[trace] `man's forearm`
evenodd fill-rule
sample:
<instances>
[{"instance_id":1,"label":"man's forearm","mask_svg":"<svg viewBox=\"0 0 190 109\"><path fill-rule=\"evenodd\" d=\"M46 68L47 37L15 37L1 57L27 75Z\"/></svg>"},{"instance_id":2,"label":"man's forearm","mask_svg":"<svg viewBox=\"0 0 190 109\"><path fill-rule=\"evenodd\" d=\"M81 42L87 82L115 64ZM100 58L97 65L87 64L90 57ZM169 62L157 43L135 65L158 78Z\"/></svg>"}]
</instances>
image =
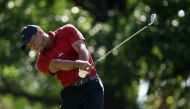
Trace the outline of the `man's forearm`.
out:
<instances>
[{"instance_id":1,"label":"man's forearm","mask_svg":"<svg viewBox=\"0 0 190 109\"><path fill-rule=\"evenodd\" d=\"M90 63L89 65L88 61L76 60L75 61L69 60L54 59L50 62L49 69L51 72L52 73L56 73L58 71L63 70L67 71L72 70L76 68L83 69L83 70L87 68L88 67L90 67Z\"/></svg>"},{"instance_id":2,"label":"man's forearm","mask_svg":"<svg viewBox=\"0 0 190 109\"><path fill-rule=\"evenodd\" d=\"M55 73L60 70L64 70L67 71L77 68L78 62L76 61L68 60L54 59L53 59L50 64L49 66L49 70L53 73Z\"/></svg>"},{"instance_id":3,"label":"man's forearm","mask_svg":"<svg viewBox=\"0 0 190 109\"><path fill-rule=\"evenodd\" d=\"M85 46L83 46L85 47L81 46L79 52L79 60L88 61L89 59L88 52Z\"/></svg>"}]
</instances>

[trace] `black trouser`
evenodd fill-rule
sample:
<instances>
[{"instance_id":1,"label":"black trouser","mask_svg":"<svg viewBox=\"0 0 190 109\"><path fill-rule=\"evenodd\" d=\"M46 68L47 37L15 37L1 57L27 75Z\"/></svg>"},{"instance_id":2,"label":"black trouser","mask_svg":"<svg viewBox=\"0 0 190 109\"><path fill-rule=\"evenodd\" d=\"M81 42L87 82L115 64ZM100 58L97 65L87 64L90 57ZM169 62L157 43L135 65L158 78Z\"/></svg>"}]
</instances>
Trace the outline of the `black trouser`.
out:
<instances>
[{"instance_id":1,"label":"black trouser","mask_svg":"<svg viewBox=\"0 0 190 109\"><path fill-rule=\"evenodd\" d=\"M73 86L66 88L61 91L62 104L60 109L103 109L104 95L104 91L103 86L100 79L95 79L97 80L92 80L87 83L83 84L79 86Z\"/></svg>"}]
</instances>

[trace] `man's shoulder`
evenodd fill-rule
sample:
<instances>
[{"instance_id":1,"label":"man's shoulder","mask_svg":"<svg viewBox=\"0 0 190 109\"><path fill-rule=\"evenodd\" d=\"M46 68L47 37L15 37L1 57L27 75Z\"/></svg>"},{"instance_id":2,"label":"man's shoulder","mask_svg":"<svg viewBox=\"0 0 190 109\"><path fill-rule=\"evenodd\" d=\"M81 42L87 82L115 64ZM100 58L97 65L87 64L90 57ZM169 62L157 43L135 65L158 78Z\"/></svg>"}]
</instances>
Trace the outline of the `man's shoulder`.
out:
<instances>
[{"instance_id":1,"label":"man's shoulder","mask_svg":"<svg viewBox=\"0 0 190 109\"><path fill-rule=\"evenodd\" d=\"M57 29L60 30L65 30L72 29L70 30L75 29L77 28L73 25L71 24L67 24L63 26Z\"/></svg>"},{"instance_id":2,"label":"man's shoulder","mask_svg":"<svg viewBox=\"0 0 190 109\"><path fill-rule=\"evenodd\" d=\"M64 26L60 27L54 32L56 37L63 38L68 38L69 36L69 38L73 37L73 38L77 36L78 38L78 36L82 38L80 39L84 39L81 33L80 32L74 25L70 24L65 24L67 25L62 25Z\"/></svg>"},{"instance_id":3,"label":"man's shoulder","mask_svg":"<svg viewBox=\"0 0 190 109\"><path fill-rule=\"evenodd\" d=\"M76 27L72 24L67 24L62 27L69 28L74 28Z\"/></svg>"}]
</instances>

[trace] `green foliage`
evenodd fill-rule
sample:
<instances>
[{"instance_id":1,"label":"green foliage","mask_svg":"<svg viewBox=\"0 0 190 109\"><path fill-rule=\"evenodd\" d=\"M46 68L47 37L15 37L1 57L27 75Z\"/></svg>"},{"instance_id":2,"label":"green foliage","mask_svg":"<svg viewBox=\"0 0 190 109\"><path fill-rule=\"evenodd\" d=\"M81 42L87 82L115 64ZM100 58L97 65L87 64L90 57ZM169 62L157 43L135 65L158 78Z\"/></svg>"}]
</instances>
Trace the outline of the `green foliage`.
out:
<instances>
[{"instance_id":1,"label":"green foliage","mask_svg":"<svg viewBox=\"0 0 190 109\"><path fill-rule=\"evenodd\" d=\"M86 43L89 50L92 54L95 60L100 58L107 52L120 43L149 22L149 16L153 13L157 13L159 24L151 27L147 30L140 33L137 37L133 38L128 42L116 50L110 55L96 66L105 86L105 109L114 109L118 108L125 109L186 109L190 108L189 97L189 90L190 86L187 82L189 75L190 57L189 42L190 26L189 20L190 16L189 11L190 0L165 0L161 1L141 0L131 0L89 1L75 0L71 1L59 0L0 0L0 86L0 108L5 109L20 109L25 108L30 109L57 109L59 106L59 94L62 87L56 77L52 76L48 76L40 72L35 69L35 62L37 55L32 51L28 51L24 52L20 50L20 29L27 24L36 24L41 26L45 31L54 30L61 26L68 23L72 23L82 32L86 39ZM146 94L146 99L140 102L137 101L138 95L140 91L139 87L142 79L148 83L148 90ZM183 10L185 15L183 17ZM53 101L48 101L50 99Z\"/></svg>"}]
</instances>

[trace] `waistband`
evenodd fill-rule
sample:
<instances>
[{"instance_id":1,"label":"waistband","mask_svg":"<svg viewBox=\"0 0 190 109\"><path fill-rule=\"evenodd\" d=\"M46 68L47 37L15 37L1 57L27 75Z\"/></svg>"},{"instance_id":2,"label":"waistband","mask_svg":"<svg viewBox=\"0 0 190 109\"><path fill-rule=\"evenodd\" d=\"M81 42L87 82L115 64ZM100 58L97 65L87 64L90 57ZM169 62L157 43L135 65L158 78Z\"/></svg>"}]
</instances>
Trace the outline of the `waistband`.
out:
<instances>
[{"instance_id":1,"label":"waistband","mask_svg":"<svg viewBox=\"0 0 190 109\"><path fill-rule=\"evenodd\" d=\"M70 86L79 86L89 82L90 81L95 80L99 78L99 76L97 74L91 77L84 78L81 80L77 81Z\"/></svg>"}]
</instances>

